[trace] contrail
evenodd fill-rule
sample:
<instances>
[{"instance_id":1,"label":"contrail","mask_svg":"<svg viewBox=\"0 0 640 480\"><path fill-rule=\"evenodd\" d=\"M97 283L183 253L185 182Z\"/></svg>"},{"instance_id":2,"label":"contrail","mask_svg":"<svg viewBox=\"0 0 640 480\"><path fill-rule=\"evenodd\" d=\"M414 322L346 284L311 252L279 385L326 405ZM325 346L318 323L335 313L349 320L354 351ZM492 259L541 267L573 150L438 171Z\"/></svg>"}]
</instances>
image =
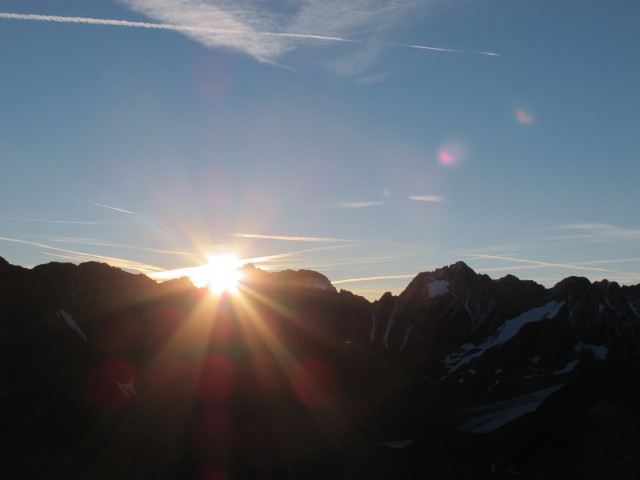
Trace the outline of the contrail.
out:
<instances>
[{"instance_id":1,"label":"contrail","mask_svg":"<svg viewBox=\"0 0 640 480\"><path fill-rule=\"evenodd\" d=\"M476 254L474 255L467 255L476 259L488 259L505 260L542 267L555 267L562 268L583 270L605 272L614 272L616 271L600 268L579 266L574 264L551 263L547 262L526 259L509 257L500 255L490 255ZM484 271L488 271L486 268Z\"/></svg>"},{"instance_id":2,"label":"contrail","mask_svg":"<svg viewBox=\"0 0 640 480\"><path fill-rule=\"evenodd\" d=\"M122 223L124 222L108 221L75 221L57 220L53 220L30 218L2 218L2 220L16 221L25 222L36 222L45 223L66 224L91 225L118 224Z\"/></svg>"},{"instance_id":3,"label":"contrail","mask_svg":"<svg viewBox=\"0 0 640 480\"><path fill-rule=\"evenodd\" d=\"M406 275L399 275L381 276L377 276L347 279L343 280L334 281L330 282L335 285L338 284L358 282L362 282L378 280L389 279L395 279L414 278L417 274L410 274Z\"/></svg>"},{"instance_id":4,"label":"contrail","mask_svg":"<svg viewBox=\"0 0 640 480\"><path fill-rule=\"evenodd\" d=\"M0 12L0 18L23 20L28 20L61 23L71 23L116 26L155 29L179 31L220 32L232 34L256 34L270 36L323 40L357 43L362 43L362 41L330 36L308 34L292 33L263 32L257 31L223 29L173 24L166 24L110 19L104 19L84 17L74 17L28 14L24 14L6 13Z\"/></svg>"},{"instance_id":5,"label":"contrail","mask_svg":"<svg viewBox=\"0 0 640 480\"><path fill-rule=\"evenodd\" d=\"M109 209L125 213L131 214L135 213L134 212L123 209L118 208L102 204L93 202L88 202L91 203L93 205Z\"/></svg>"},{"instance_id":6,"label":"contrail","mask_svg":"<svg viewBox=\"0 0 640 480\"><path fill-rule=\"evenodd\" d=\"M50 22L63 23L74 23L100 25L105 25L131 27L172 30L202 30L199 28L186 26L167 24L161 24L110 19L103 19L83 17L72 17L29 14L24 14L6 13L0 12L0 18L23 20L29 20Z\"/></svg>"},{"instance_id":7,"label":"contrail","mask_svg":"<svg viewBox=\"0 0 640 480\"><path fill-rule=\"evenodd\" d=\"M364 43L364 41L332 36L298 33L287 33L224 29L174 24L167 24L121 20L84 17L75 17L29 14L23 14L0 12L0 18L20 20L42 21L46 22L87 24L167 30L183 32L217 32L235 35L248 35L246 34L317 40L354 43ZM388 43L392 46L445 52L475 54L494 56L500 55L493 52L450 49L417 45Z\"/></svg>"},{"instance_id":8,"label":"contrail","mask_svg":"<svg viewBox=\"0 0 640 480\"><path fill-rule=\"evenodd\" d=\"M493 56L501 56L498 54L493 52L483 51L462 50L442 48L425 46L406 44L393 44L391 45L402 47L428 50L445 52L458 53L467 53L484 55Z\"/></svg>"},{"instance_id":9,"label":"contrail","mask_svg":"<svg viewBox=\"0 0 640 480\"><path fill-rule=\"evenodd\" d=\"M351 240L342 239L334 238L314 237L298 236L287 236L267 235L255 234L239 233L229 234L236 237L251 238L260 239L283 240L287 241L310 242L351 242Z\"/></svg>"}]
</instances>

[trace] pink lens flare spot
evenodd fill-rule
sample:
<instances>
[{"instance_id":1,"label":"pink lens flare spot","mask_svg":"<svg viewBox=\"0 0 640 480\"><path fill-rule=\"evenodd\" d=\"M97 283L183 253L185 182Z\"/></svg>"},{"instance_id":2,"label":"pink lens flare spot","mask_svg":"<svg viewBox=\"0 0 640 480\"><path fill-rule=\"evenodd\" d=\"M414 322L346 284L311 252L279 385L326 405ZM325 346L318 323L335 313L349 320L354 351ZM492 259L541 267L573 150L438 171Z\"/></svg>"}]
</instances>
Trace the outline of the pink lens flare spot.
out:
<instances>
[{"instance_id":1,"label":"pink lens flare spot","mask_svg":"<svg viewBox=\"0 0 640 480\"><path fill-rule=\"evenodd\" d=\"M137 376L137 369L135 365L125 360L117 359L111 359L104 362L90 373L86 382L85 399L89 407L95 410L104 412L113 411L136 399L137 395L135 388Z\"/></svg>"},{"instance_id":2,"label":"pink lens flare spot","mask_svg":"<svg viewBox=\"0 0 640 480\"><path fill-rule=\"evenodd\" d=\"M439 145L437 152L437 159L440 164L447 167L457 167L463 164L466 160L468 149L468 145L463 140L452 140Z\"/></svg>"},{"instance_id":3,"label":"pink lens flare spot","mask_svg":"<svg viewBox=\"0 0 640 480\"><path fill-rule=\"evenodd\" d=\"M528 112L523 109L517 109L515 113L516 118L519 123L524 124L531 124L534 120L534 116Z\"/></svg>"},{"instance_id":4,"label":"pink lens flare spot","mask_svg":"<svg viewBox=\"0 0 640 480\"><path fill-rule=\"evenodd\" d=\"M334 404L337 399L338 391L338 380L336 371L328 364L320 360L313 358L307 358L293 366L289 372L289 376L293 393L297 400L306 406L314 410L319 410L324 409Z\"/></svg>"},{"instance_id":5,"label":"pink lens flare spot","mask_svg":"<svg viewBox=\"0 0 640 480\"><path fill-rule=\"evenodd\" d=\"M200 373L196 381L196 393L200 400L206 403L213 404L217 404L225 402L234 394L236 385L236 374L234 364L221 354L212 354L202 360Z\"/></svg>"},{"instance_id":6,"label":"pink lens flare spot","mask_svg":"<svg viewBox=\"0 0 640 480\"><path fill-rule=\"evenodd\" d=\"M224 409L217 407L209 407L202 415L197 418L193 426L192 437L194 453L211 466L223 466L228 464L233 456L236 448L237 434L236 423L230 414ZM212 477L215 479L226 477Z\"/></svg>"},{"instance_id":7,"label":"pink lens flare spot","mask_svg":"<svg viewBox=\"0 0 640 480\"><path fill-rule=\"evenodd\" d=\"M455 156L447 151L441 150L438 154L439 159L442 164L449 165L453 164L455 161Z\"/></svg>"}]
</instances>

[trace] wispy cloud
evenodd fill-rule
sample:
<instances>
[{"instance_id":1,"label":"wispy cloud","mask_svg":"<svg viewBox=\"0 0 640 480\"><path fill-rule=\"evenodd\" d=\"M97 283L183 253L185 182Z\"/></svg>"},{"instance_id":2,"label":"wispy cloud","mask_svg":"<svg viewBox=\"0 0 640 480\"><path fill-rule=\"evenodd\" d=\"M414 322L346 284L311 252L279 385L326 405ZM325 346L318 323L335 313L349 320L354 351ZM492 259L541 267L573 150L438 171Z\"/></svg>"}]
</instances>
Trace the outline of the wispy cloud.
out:
<instances>
[{"instance_id":1,"label":"wispy cloud","mask_svg":"<svg viewBox=\"0 0 640 480\"><path fill-rule=\"evenodd\" d=\"M269 235L256 234L240 233L229 234L236 237L260 239L277 240L289 241L304 242L326 243L341 242L351 242L351 240L335 238L319 237L295 236Z\"/></svg>"},{"instance_id":2,"label":"wispy cloud","mask_svg":"<svg viewBox=\"0 0 640 480\"><path fill-rule=\"evenodd\" d=\"M414 195L416 196L411 196L409 197L411 200L425 202L431 202L440 203L444 202L444 198L440 196L432 195Z\"/></svg>"},{"instance_id":3,"label":"wispy cloud","mask_svg":"<svg viewBox=\"0 0 640 480\"><path fill-rule=\"evenodd\" d=\"M94 202L90 202L92 205L120 212L129 214L133 214L134 212L127 210L107 205Z\"/></svg>"},{"instance_id":4,"label":"wispy cloud","mask_svg":"<svg viewBox=\"0 0 640 480\"><path fill-rule=\"evenodd\" d=\"M403 275L376 276L367 277L353 278L335 281L332 282L333 285L339 284L361 282L366 282L378 280L399 279L414 278L417 274L407 274Z\"/></svg>"},{"instance_id":5,"label":"wispy cloud","mask_svg":"<svg viewBox=\"0 0 640 480\"><path fill-rule=\"evenodd\" d=\"M607 224L594 223L592 224L568 224L559 226L558 228L572 233L559 237L561 239L583 239L598 242L635 240L640 240L640 229L628 228L619 227Z\"/></svg>"},{"instance_id":6,"label":"wispy cloud","mask_svg":"<svg viewBox=\"0 0 640 480\"><path fill-rule=\"evenodd\" d=\"M155 253L169 254L186 256L201 257L202 255L192 252L190 252L143 247L129 244L122 244L78 237L62 237L52 236L54 237L49 237L51 241L57 242L77 244L78 245L86 245L116 248L120 248L143 251Z\"/></svg>"},{"instance_id":7,"label":"wispy cloud","mask_svg":"<svg viewBox=\"0 0 640 480\"><path fill-rule=\"evenodd\" d=\"M50 223L59 224L65 224L88 225L118 224L122 223L124 222L110 221L80 221L58 220L39 219L33 218L2 218L2 220L24 222Z\"/></svg>"},{"instance_id":8,"label":"wispy cloud","mask_svg":"<svg viewBox=\"0 0 640 480\"><path fill-rule=\"evenodd\" d=\"M550 267L571 269L580 270L606 272L616 272L613 270L594 267L589 267L576 264L554 263L520 258L508 255L485 255L477 254L475 255L470 255L471 259L492 259L525 264L529 266L529 268L537 268ZM505 267L501 268L497 267L493 267L489 269L480 269L477 271L486 271L513 270L519 268L525 268L523 267Z\"/></svg>"},{"instance_id":9,"label":"wispy cloud","mask_svg":"<svg viewBox=\"0 0 640 480\"><path fill-rule=\"evenodd\" d=\"M387 202L383 201L366 201L330 199L322 199L319 200L324 207L333 208L357 209L361 208L365 208L384 205Z\"/></svg>"},{"instance_id":10,"label":"wispy cloud","mask_svg":"<svg viewBox=\"0 0 640 480\"><path fill-rule=\"evenodd\" d=\"M336 204L336 206L344 208L366 208L376 206L384 205L386 203L382 201L357 201L353 202L345 202Z\"/></svg>"},{"instance_id":11,"label":"wispy cloud","mask_svg":"<svg viewBox=\"0 0 640 480\"><path fill-rule=\"evenodd\" d=\"M384 73L380 74L372 75L356 80L356 83L361 86L366 86L375 84L383 81L391 76L391 73Z\"/></svg>"},{"instance_id":12,"label":"wispy cloud","mask_svg":"<svg viewBox=\"0 0 640 480\"><path fill-rule=\"evenodd\" d=\"M156 22L143 22L112 19L9 13L0 13L0 18L6 19L116 26L177 31L208 47L227 48L242 52L264 62L275 63L285 53L296 49L300 42L334 42L358 44L369 43L359 39L389 28L420 8L424 8L424 2L410 0L390 2L379 0L308 0L297 5L290 3L271 10L260 0L242 0L212 3L201 0L119 0L123 5L150 18ZM495 56L494 52L458 50L422 45L385 43L390 46L453 53L468 53Z\"/></svg>"},{"instance_id":13,"label":"wispy cloud","mask_svg":"<svg viewBox=\"0 0 640 480\"><path fill-rule=\"evenodd\" d=\"M485 55L492 56L499 56L499 54L493 52L485 51L462 50L442 48L425 46L417 45L396 45L399 46L427 50L444 52L457 53L464 53Z\"/></svg>"},{"instance_id":14,"label":"wispy cloud","mask_svg":"<svg viewBox=\"0 0 640 480\"><path fill-rule=\"evenodd\" d=\"M604 264L621 263L625 263L640 262L640 258L627 258L623 259L615 259L595 260L582 262L578 262L578 265L587 265Z\"/></svg>"},{"instance_id":15,"label":"wispy cloud","mask_svg":"<svg viewBox=\"0 0 640 480\"><path fill-rule=\"evenodd\" d=\"M361 41L325 35L283 32L260 31L243 22L242 15L237 18L230 12L226 12L222 8L195 1L177 2L122 0L131 7L155 19L177 23L157 23L83 17L74 17L0 12L0 18L61 23L72 23L178 31L209 47L228 47L244 52L261 61L270 62L293 46L287 44L287 40L310 40L361 43Z\"/></svg>"},{"instance_id":16,"label":"wispy cloud","mask_svg":"<svg viewBox=\"0 0 640 480\"><path fill-rule=\"evenodd\" d=\"M324 271L346 266L361 265L366 265L383 264L396 261L402 257L394 256L383 256L379 257L357 258L346 261L330 262L319 262L312 264L307 264L304 268L320 269Z\"/></svg>"}]
</instances>

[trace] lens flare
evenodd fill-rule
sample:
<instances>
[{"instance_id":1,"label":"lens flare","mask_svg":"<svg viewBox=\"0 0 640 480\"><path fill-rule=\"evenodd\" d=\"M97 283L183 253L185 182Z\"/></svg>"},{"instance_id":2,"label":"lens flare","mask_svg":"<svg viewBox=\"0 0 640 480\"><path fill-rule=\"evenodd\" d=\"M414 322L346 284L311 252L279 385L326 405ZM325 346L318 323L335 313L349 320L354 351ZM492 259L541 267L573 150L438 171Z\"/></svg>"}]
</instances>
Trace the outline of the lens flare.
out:
<instances>
[{"instance_id":1,"label":"lens flare","mask_svg":"<svg viewBox=\"0 0 640 480\"><path fill-rule=\"evenodd\" d=\"M455 156L447 151L441 150L438 154L439 159L442 164L448 165L453 164L455 161Z\"/></svg>"},{"instance_id":2,"label":"lens flare","mask_svg":"<svg viewBox=\"0 0 640 480\"><path fill-rule=\"evenodd\" d=\"M528 112L523 109L517 109L515 113L516 118L519 123L524 124L531 124L534 120L534 116Z\"/></svg>"},{"instance_id":3,"label":"lens flare","mask_svg":"<svg viewBox=\"0 0 640 480\"><path fill-rule=\"evenodd\" d=\"M464 142L460 140L451 140L440 145L437 152L437 159L440 164L447 167L456 167L462 164L466 160L468 148L468 145Z\"/></svg>"}]
</instances>

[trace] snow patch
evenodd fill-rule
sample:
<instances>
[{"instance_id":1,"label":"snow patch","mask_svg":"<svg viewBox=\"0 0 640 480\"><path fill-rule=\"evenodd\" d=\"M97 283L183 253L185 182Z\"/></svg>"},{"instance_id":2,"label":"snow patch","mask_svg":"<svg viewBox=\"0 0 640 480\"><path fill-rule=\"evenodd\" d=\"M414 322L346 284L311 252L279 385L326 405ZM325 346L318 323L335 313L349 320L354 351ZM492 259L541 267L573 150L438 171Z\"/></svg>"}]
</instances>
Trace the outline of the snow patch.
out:
<instances>
[{"instance_id":1,"label":"snow patch","mask_svg":"<svg viewBox=\"0 0 640 480\"><path fill-rule=\"evenodd\" d=\"M516 419L525 414L533 411L548 397L553 393L560 389L562 385L556 386L536 391L517 397L493 403L473 407L459 412L460 417L464 419L458 430L479 433L485 433L490 432Z\"/></svg>"},{"instance_id":2,"label":"snow patch","mask_svg":"<svg viewBox=\"0 0 640 480\"><path fill-rule=\"evenodd\" d=\"M85 334L69 313L64 310L60 310L59 312L56 312L56 315L63 318L70 328L77 332L86 342L87 338Z\"/></svg>"},{"instance_id":3,"label":"snow patch","mask_svg":"<svg viewBox=\"0 0 640 480\"><path fill-rule=\"evenodd\" d=\"M427 286L428 294L429 298L433 298L439 296L444 295L449 293L449 282L445 280L434 280L436 281L429 282Z\"/></svg>"},{"instance_id":4,"label":"snow patch","mask_svg":"<svg viewBox=\"0 0 640 480\"><path fill-rule=\"evenodd\" d=\"M449 369L448 374L456 370L463 365L468 363L475 358L478 357L484 353L486 349L481 345L476 345L468 343L467 344L463 344L459 350L446 356L443 362Z\"/></svg>"},{"instance_id":5,"label":"snow patch","mask_svg":"<svg viewBox=\"0 0 640 480\"><path fill-rule=\"evenodd\" d=\"M636 305L632 304L630 301L626 303L628 304L628 305L638 319L640 319L640 314Z\"/></svg>"},{"instance_id":6,"label":"snow patch","mask_svg":"<svg viewBox=\"0 0 640 480\"><path fill-rule=\"evenodd\" d=\"M606 360L608 353L608 347L604 345L599 345L579 344L574 347L574 350L579 351L584 351L586 350L592 352L596 360L601 360L599 361Z\"/></svg>"},{"instance_id":7,"label":"snow patch","mask_svg":"<svg viewBox=\"0 0 640 480\"><path fill-rule=\"evenodd\" d=\"M400 439L396 440L392 440L381 442L380 441L379 445L391 448L403 448L409 446L413 441L413 439Z\"/></svg>"},{"instance_id":8,"label":"snow patch","mask_svg":"<svg viewBox=\"0 0 640 480\"><path fill-rule=\"evenodd\" d=\"M491 342L491 346L493 346L504 343L516 335L525 324L537 322L546 318L551 318L555 317L560 309L565 303L553 301L547 304L530 310L521 314L513 319L507 320L498 333L497 337Z\"/></svg>"},{"instance_id":9,"label":"snow patch","mask_svg":"<svg viewBox=\"0 0 640 480\"><path fill-rule=\"evenodd\" d=\"M375 339L375 336L378 318L377 317L375 309L372 309L371 318L371 319L370 342L373 343Z\"/></svg>"},{"instance_id":10,"label":"snow patch","mask_svg":"<svg viewBox=\"0 0 640 480\"><path fill-rule=\"evenodd\" d=\"M575 359L567 364L563 369L557 370L552 373L554 374L562 374L572 372L579 363L579 360Z\"/></svg>"},{"instance_id":11,"label":"snow patch","mask_svg":"<svg viewBox=\"0 0 640 480\"><path fill-rule=\"evenodd\" d=\"M115 381L116 384L126 397L129 398L137 397L137 393L135 391L133 383L133 375L128 382L120 382L116 380Z\"/></svg>"},{"instance_id":12,"label":"snow patch","mask_svg":"<svg viewBox=\"0 0 640 480\"><path fill-rule=\"evenodd\" d=\"M389 350L389 338L391 330L395 322L398 312L398 304L396 304L392 312L388 323L387 324L383 338L383 342L385 347Z\"/></svg>"},{"instance_id":13,"label":"snow patch","mask_svg":"<svg viewBox=\"0 0 640 480\"><path fill-rule=\"evenodd\" d=\"M489 349L503 344L516 335L525 324L536 322L548 318L553 318L565 303L553 301L542 306L531 309L512 319L506 321L502 327L493 336L480 345L465 344L457 351L448 355L442 362L449 368L449 373L453 372L461 366L482 355Z\"/></svg>"},{"instance_id":14,"label":"snow patch","mask_svg":"<svg viewBox=\"0 0 640 480\"><path fill-rule=\"evenodd\" d=\"M402 351L405 347L414 329L414 327L413 325L408 327L405 333L402 345L399 350L400 351Z\"/></svg>"}]
</instances>

